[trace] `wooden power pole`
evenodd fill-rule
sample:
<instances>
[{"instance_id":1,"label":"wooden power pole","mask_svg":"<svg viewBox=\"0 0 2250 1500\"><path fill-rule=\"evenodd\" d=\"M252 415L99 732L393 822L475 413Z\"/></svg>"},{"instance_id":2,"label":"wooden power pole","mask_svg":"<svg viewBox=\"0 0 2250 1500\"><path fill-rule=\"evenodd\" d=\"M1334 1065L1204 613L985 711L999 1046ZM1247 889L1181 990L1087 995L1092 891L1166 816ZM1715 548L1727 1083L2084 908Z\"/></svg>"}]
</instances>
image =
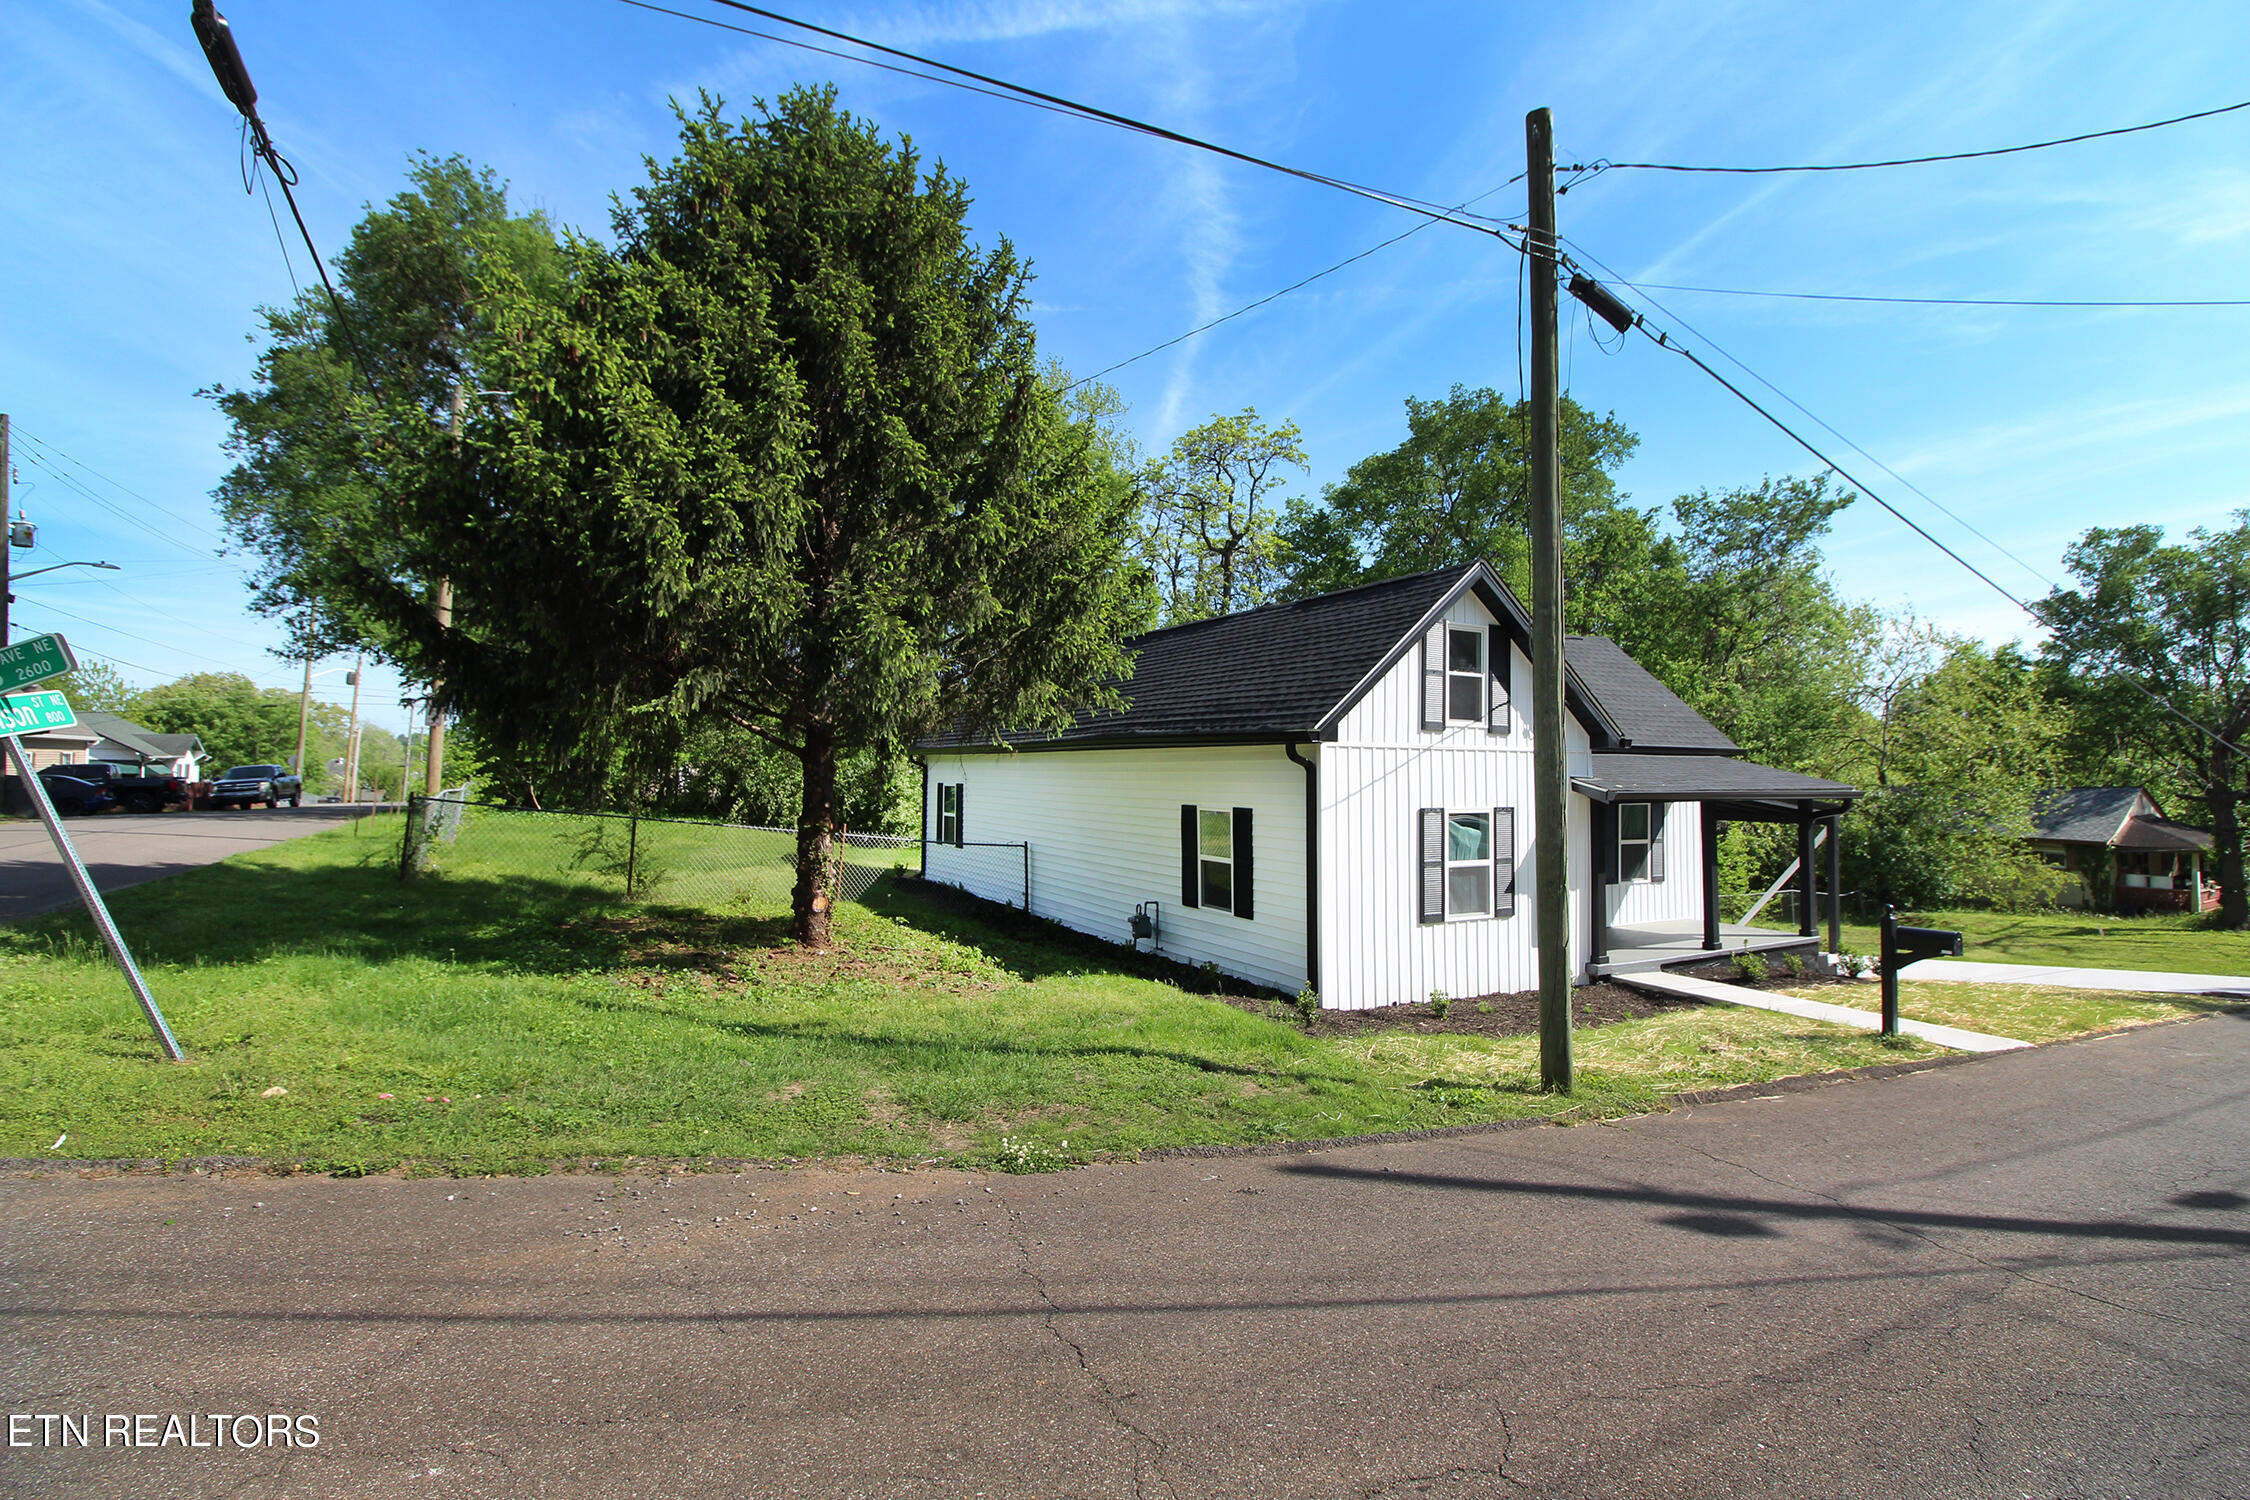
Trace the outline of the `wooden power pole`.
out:
<instances>
[{"instance_id":1,"label":"wooden power pole","mask_svg":"<svg viewBox=\"0 0 2250 1500\"><path fill-rule=\"evenodd\" d=\"M443 790L444 708L440 683L432 681L428 706L427 755L425 773L425 795L435 797ZM464 412L466 392L462 380L457 378L453 387L450 406L449 430L456 459L460 449L460 429ZM452 615L452 590L449 578L441 577L436 582L433 602L435 619L441 631L450 626Z\"/></svg>"},{"instance_id":2,"label":"wooden power pole","mask_svg":"<svg viewBox=\"0 0 2250 1500\"><path fill-rule=\"evenodd\" d=\"M1526 116L1530 232L1528 236L1531 329L1529 495L1533 608L1532 670L1536 895L1541 1077L1543 1087L1564 1092L1573 1088L1568 830L1569 798L1565 720L1564 609L1558 458L1559 401L1558 306L1552 118L1545 107Z\"/></svg>"}]
</instances>

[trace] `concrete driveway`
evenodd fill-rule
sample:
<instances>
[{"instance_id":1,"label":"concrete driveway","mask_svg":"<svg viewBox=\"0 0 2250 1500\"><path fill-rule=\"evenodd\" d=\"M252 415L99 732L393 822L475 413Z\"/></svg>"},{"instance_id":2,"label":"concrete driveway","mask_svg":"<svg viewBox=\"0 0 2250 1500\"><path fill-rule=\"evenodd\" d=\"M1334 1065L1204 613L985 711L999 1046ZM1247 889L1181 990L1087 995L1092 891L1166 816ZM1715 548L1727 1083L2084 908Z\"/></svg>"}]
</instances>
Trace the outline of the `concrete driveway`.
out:
<instances>
[{"instance_id":1,"label":"concrete driveway","mask_svg":"<svg viewBox=\"0 0 2250 1500\"><path fill-rule=\"evenodd\" d=\"M2250 1494L2250 1021L2234 1015L1603 1126L1544 1128L1290 1156L1177 1159L1013 1179L948 1172L798 1171L491 1180L0 1176L0 1381L9 1413L95 1414L95 1448L11 1447L0 1459L20 1495L977 1497L2206 1496ZM318 1446L100 1448L102 1415L166 1417L216 1413L317 1418Z\"/></svg>"},{"instance_id":2,"label":"concrete driveway","mask_svg":"<svg viewBox=\"0 0 2250 1500\"><path fill-rule=\"evenodd\" d=\"M65 828L103 893L172 875L241 853L329 828L372 809L338 804L317 804L304 807L153 814L109 814L64 819ZM0 823L0 921L9 921L72 905L78 901L64 866L42 824L29 818Z\"/></svg>"}]
</instances>

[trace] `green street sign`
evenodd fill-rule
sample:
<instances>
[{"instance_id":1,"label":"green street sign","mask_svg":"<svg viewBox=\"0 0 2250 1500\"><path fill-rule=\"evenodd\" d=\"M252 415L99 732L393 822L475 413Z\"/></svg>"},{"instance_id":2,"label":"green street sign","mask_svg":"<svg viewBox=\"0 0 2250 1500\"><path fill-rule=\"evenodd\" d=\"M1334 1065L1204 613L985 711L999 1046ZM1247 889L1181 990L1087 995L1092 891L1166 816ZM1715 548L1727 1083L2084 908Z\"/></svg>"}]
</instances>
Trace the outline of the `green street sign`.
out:
<instances>
[{"instance_id":1,"label":"green street sign","mask_svg":"<svg viewBox=\"0 0 2250 1500\"><path fill-rule=\"evenodd\" d=\"M7 693L39 681L68 673L77 667L75 658L64 638L58 634L47 634L23 640L0 650L0 693Z\"/></svg>"},{"instance_id":2,"label":"green street sign","mask_svg":"<svg viewBox=\"0 0 2250 1500\"><path fill-rule=\"evenodd\" d=\"M74 726L77 718L61 692L45 691L0 697L0 735L14 736Z\"/></svg>"}]
</instances>

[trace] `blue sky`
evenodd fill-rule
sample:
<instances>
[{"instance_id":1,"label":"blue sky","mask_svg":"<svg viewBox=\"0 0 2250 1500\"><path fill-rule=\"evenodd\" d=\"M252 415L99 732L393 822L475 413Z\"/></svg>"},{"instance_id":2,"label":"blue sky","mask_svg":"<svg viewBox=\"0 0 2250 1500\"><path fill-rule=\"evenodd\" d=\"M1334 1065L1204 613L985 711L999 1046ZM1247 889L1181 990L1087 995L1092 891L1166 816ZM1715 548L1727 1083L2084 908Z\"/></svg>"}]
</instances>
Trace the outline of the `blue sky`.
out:
<instances>
[{"instance_id":1,"label":"blue sky","mask_svg":"<svg viewBox=\"0 0 2250 1500\"><path fill-rule=\"evenodd\" d=\"M1524 112L1550 105L1563 161L1822 162L1978 149L2155 119L2250 97L2250 7L2216 4L1417 4L1010 0L895 6L797 0L795 14L1330 174L1448 203L1489 192L1522 169ZM598 0L349 6L311 0L224 3L322 251L338 250L365 206L397 191L412 151L459 152L508 178L516 201L588 231L676 136L667 101L707 87L742 107L800 81L836 81L845 102L967 177L980 236L1008 235L1033 261L1042 352L1089 374L1411 227L1401 212L1167 144ZM242 192L237 125L193 43L186 0L50 0L11 11L12 77L0 107L12 191L1 255L0 404L17 422L15 499L42 528L17 568L102 557L122 571L66 570L20 587L15 633L57 628L143 685L210 668L294 687L274 626L251 614L208 498L225 466L222 423L196 389L249 376L254 307L292 294L265 200ZM2010 590L2038 594L2086 526L2147 521L2184 531L2250 504L2250 309L2119 311L1838 305L1657 292L1708 359L1715 341L1992 540L1986 542L1853 454L1836 456ZM2250 287L2250 111L2155 132L1983 162L1816 176L1737 178L1616 171L1562 199L1562 233L1635 282L1914 296L2087 299L2242 297ZM1137 441L1152 452L1209 414L1248 407L1301 424L1317 487L1403 436L1402 400L1462 384L1517 388L1517 258L1487 237L1437 225L1245 318L1115 373ZM1685 363L1638 340L1606 353L1577 318L1562 356L1572 394L1641 434L1622 486L1643 506L1817 465ZM2029 634L2021 615L1899 523L1864 501L1843 518L1827 554L1845 592L1999 641ZM365 709L400 727L396 678L371 672ZM1521 213L1520 185L1486 198L1482 211ZM346 696L333 661L315 691Z\"/></svg>"}]
</instances>

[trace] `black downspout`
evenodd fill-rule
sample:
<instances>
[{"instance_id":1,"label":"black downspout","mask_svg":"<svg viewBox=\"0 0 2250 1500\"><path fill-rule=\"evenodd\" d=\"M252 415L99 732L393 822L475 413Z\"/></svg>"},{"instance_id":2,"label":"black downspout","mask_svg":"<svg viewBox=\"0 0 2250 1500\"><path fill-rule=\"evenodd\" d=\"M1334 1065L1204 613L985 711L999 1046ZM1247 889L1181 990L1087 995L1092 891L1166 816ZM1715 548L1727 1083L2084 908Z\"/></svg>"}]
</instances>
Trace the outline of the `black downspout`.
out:
<instances>
[{"instance_id":1,"label":"black downspout","mask_svg":"<svg viewBox=\"0 0 2250 1500\"><path fill-rule=\"evenodd\" d=\"M926 757L913 757L920 769L921 795L918 813L918 828L920 835L920 867L918 874L927 880L927 853L932 815L929 803L929 767Z\"/></svg>"},{"instance_id":2,"label":"black downspout","mask_svg":"<svg viewBox=\"0 0 2250 1500\"><path fill-rule=\"evenodd\" d=\"M1285 745L1286 755L1306 771L1305 846L1307 901L1307 986L1317 995L1320 990L1319 840L1318 810L1319 788L1318 763L1301 755L1298 749L1300 741L1292 740Z\"/></svg>"},{"instance_id":3,"label":"black downspout","mask_svg":"<svg viewBox=\"0 0 2250 1500\"><path fill-rule=\"evenodd\" d=\"M1611 959L1610 940L1609 899L1617 876L1618 816L1614 803L1594 801L1590 809L1590 822L1594 847L1590 852L1593 875L1591 895L1589 965L1607 965Z\"/></svg>"}]
</instances>

